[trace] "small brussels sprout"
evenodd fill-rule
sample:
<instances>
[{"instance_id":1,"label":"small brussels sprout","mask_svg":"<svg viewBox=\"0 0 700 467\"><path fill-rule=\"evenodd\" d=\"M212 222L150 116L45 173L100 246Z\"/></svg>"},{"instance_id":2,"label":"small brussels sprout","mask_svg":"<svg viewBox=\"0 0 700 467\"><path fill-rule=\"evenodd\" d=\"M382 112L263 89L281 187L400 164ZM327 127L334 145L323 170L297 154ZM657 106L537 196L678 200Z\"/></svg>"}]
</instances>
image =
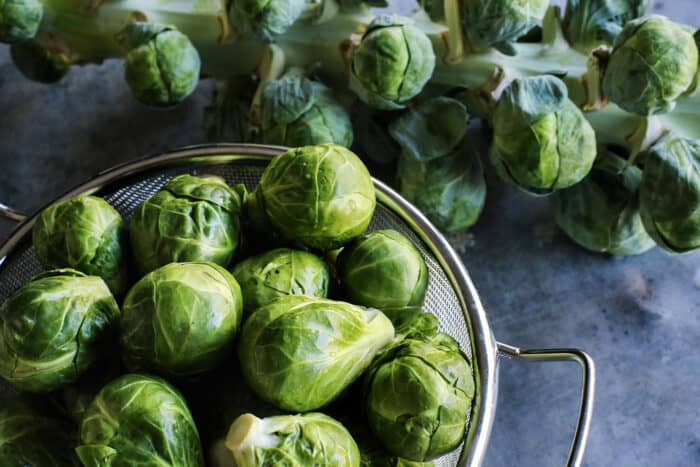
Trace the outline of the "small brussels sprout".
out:
<instances>
[{"instance_id":1,"label":"small brussels sprout","mask_svg":"<svg viewBox=\"0 0 700 467\"><path fill-rule=\"evenodd\" d=\"M262 100L262 143L296 147L327 143L332 143L348 147L353 143L353 132L350 118L345 110L335 99L332 91L321 83L308 79L300 72L293 70L279 79L268 82L263 89Z\"/></svg>"},{"instance_id":2,"label":"small brussels sprout","mask_svg":"<svg viewBox=\"0 0 700 467\"><path fill-rule=\"evenodd\" d=\"M360 467L434 467L434 463L431 461L413 461L401 457L395 456L389 454L381 448L365 449L360 444L360 452L361 456Z\"/></svg>"},{"instance_id":3,"label":"small brussels sprout","mask_svg":"<svg viewBox=\"0 0 700 467\"><path fill-rule=\"evenodd\" d=\"M640 189L640 205L642 220L647 231L660 247L671 252L686 252L700 247L700 140L693 140L669 135L665 136L646 152L643 159L644 167Z\"/></svg>"},{"instance_id":4,"label":"small brussels sprout","mask_svg":"<svg viewBox=\"0 0 700 467\"><path fill-rule=\"evenodd\" d=\"M102 388L88 408L80 428L81 443L75 450L83 465L87 467L148 465L159 466L184 466L193 467L204 466L202 449L197 429L184 399L177 390L159 378L136 374L127 374L111 382Z\"/></svg>"},{"instance_id":5,"label":"small brussels sprout","mask_svg":"<svg viewBox=\"0 0 700 467\"><path fill-rule=\"evenodd\" d=\"M101 347L105 342L119 313L117 304L105 282L100 278L69 269L51 271L38 275L16 292L0 307L0 375L19 389L32 392L46 392L54 390L73 382L98 359Z\"/></svg>"},{"instance_id":6,"label":"small brussels sprout","mask_svg":"<svg viewBox=\"0 0 700 467\"><path fill-rule=\"evenodd\" d=\"M75 269L87 274L101 277L116 295L121 295L127 287L127 271L126 232L121 214L103 199L92 196L81 196L52 205L42 212L33 229L33 245L38 258L44 267L49 269L66 267Z\"/></svg>"},{"instance_id":7,"label":"small brussels sprout","mask_svg":"<svg viewBox=\"0 0 700 467\"><path fill-rule=\"evenodd\" d=\"M260 231L269 231L268 225L272 226L288 239L294 240L307 247L323 250L334 250L363 233L371 221L376 204L375 191L371 176L362 161L351 151L338 145L325 144L295 148L274 158L264 171L260 182L249 202L248 211L252 221Z\"/></svg>"},{"instance_id":8,"label":"small brussels sprout","mask_svg":"<svg viewBox=\"0 0 700 467\"><path fill-rule=\"evenodd\" d=\"M669 112L673 110L676 100L693 86L698 69L698 50L691 30L664 17L654 15L633 20L627 23L615 42L603 79L603 93L613 102L626 111L644 116Z\"/></svg>"},{"instance_id":9,"label":"small brussels sprout","mask_svg":"<svg viewBox=\"0 0 700 467\"><path fill-rule=\"evenodd\" d=\"M323 298L327 297L330 275L328 267L324 261L315 255L304 251L280 248L246 259L235 266L232 272L241 287L243 298L244 308L249 313L261 306L267 305L279 297L289 295L302 295Z\"/></svg>"},{"instance_id":10,"label":"small brussels sprout","mask_svg":"<svg viewBox=\"0 0 700 467\"><path fill-rule=\"evenodd\" d=\"M250 34L266 41L272 41L278 35L285 33L302 15L306 9L306 0L232 0L230 8L230 17L236 28L243 33Z\"/></svg>"},{"instance_id":11,"label":"small brussels sprout","mask_svg":"<svg viewBox=\"0 0 700 467\"><path fill-rule=\"evenodd\" d=\"M360 375L369 364L377 351L389 343L394 338L394 329L389 319L376 309L368 309L342 302L301 296L283 296L270 304L256 310L245 322L240 336L239 355L243 375L255 393L262 398L286 410L303 412L317 409L331 402Z\"/></svg>"},{"instance_id":12,"label":"small brussels sprout","mask_svg":"<svg viewBox=\"0 0 700 467\"><path fill-rule=\"evenodd\" d=\"M594 131L579 109L568 97L567 88L560 79L550 76L515 79L504 91L496 106L493 118L494 138L491 153L491 158L501 178L528 193L539 195L548 194L556 190L568 187L580 181L589 173L596 156L596 141Z\"/></svg>"},{"instance_id":13,"label":"small brussels sprout","mask_svg":"<svg viewBox=\"0 0 700 467\"><path fill-rule=\"evenodd\" d=\"M418 95L429 80L435 67L435 54L430 40L426 34L411 24L411 19L385 15L375 18L369 26L356 50L352 59L350 79L350 89L354 91L362 101L375 108L385 110L393 110L405 107L405 102Z\"/></svg>"},{"instance_id":14,"label":"small brussels sprout","mask_svg":"<svg viewBox=\"0 0 700 467\"><path fill-rule=\"evenodd\" d=\"M382 230L369 233L357 239L343 249L337 259L336 266L341 285L348 300L355 304L379 309L387 315L395 326L399 326L405 322L412 320L421 310L425 298L428 279L428 270L422 254L411 241L399 232L392 230Z\"/></svg>"},{"instance_id":15,"label":"small brussels sprout","mask_svg":"<svg viewBox=\"0 0 700 467\"><path fill-rule=\"evenodd\" d=\"M548 0L465 0L463 18L464 32L471 46L478 51L493 47L509 55L514 55L513 43L534 27L540 24L542 19L549 4Z\"/></svg>"},{"instance_id":16,"label":"small brussels sprout","mask_svg":"<svg viewBox=\"0 0 700 467\"><path fill-rule=\"evenodd\" d=\"M239 217L244 197L243 186L229 187L221 178L213 176L199 177L188 175L180 175L169 181L162 190L141 204L134 212L130 225L130 234L135 263L143 274L172 262L203 261L213 262L225 267L229 264L239 244L240 230L240 221Z\"/></svg>"},{"instance_id":17,"label":"small brussels sprout","mask_svg":"<svg viewBox=\"0 0 700 467\"><path fill-rule=\"evenodd\" d=\"M147 274L130 290L124 302L120 324L120 336L125 364L132 370L148 369L174 376L187 376L203 372L215 367L229 354L242 317L242 300L240 286L228 271L213 263L172 263Z\"/></svg>"},{"instance_id":18,"label":"small brussels sprout","mask_svg":"<svg viewBox=\"0 0 700 467\"><path fill-rule=\"evenodd\" d=\"M261 419L251 414L244 414L233 423L226 440L226 445L233 455L237 467L270 467L282 465L289 467L324 466L333 467L360 467L360 455L357 445L348 431L342 424L330 417L320 413L309 413L305 414L278 416Z\"/></svg>"},{"instance_id":19,"label":"small brussels sprout","mask_svg":"<svg viewBox=\"0 0 700 467\"><path fill-rule=\"evenodd\" d=\"M601 45L612 45L615 39L620 33L624 25L629 21L644 15L649 7L650 0L568 0L563 21L563 27L566 38L577 49L584 52L588 52Z\"/></svg>"},{"instance_id":20,"label":"small brussels sprout","mask_svg":"<svg viewBox=\"0 0 700 467\"><path fill-rule=\"evenodd\" d=\"M171 26L139 22L128 24L118 37L120 43L127 51L125 59L125 78L135 98L145 105L156 107L171 107L181 102L194 91L198 83L201 65L199 54L187 36Z\"/></svg>"},{"instance_id":21,"label":"small brussels sprout","mask_svg":"<svg viewBox=\"0 0 700 467\"><path fill-rule=\"evenodd\" d=\"M364 381L365 408L371 430L387 450L395 455L416 461L429 460L455 449L461 442L465 434L467 416L471 409L475 388L471 366L460 350L456 341L446 334L440 333L429 334L416 332L408 335L380 353L367 371ZM437 321L433 315L421 314L421 320L431 319Z\"/></svg>"},{"instance_id":22,"label":"small brussels sprout","mask_svg":"<svg viewBox=\"0 0 700 467\"><path fill-rule=\"evenodd\" d=\"M11 45L10 49L13 62L20 72L28 79L47 84L54 83L62 79L68 72L71 66L71 62L69 57L66 53L46 47L35 41L28 41Z\"/></svg>"},{"instance_id":23,"label":"small brussels sprout","mask_svg":"<svg viewBox=\"0 0 700 467\"><path fill-rule=\"evenodd\" d=\"M43 5L41 1L37 0L0 0L0 42L14 44L31 40L35 37L41 23L43 16Z\"/></svg>"},{"instance_id":24,"label":"small brussels sprout","mask_svg":"<svg viewBox=\"0 0 700 467\"><path fill-rule=\"evenodd\" d=\"M654 242L644 229L639 210L638 188L642 178L642 172L637 167L627 165L626 161L611 153L604 153L596 162L592 171L583 181L567 189L556 192L551 196L551 206L556 224L575 242L592 251L609 253L615 255L630 255L641 254L654 246Z\"/></svg>"}]
</instances>

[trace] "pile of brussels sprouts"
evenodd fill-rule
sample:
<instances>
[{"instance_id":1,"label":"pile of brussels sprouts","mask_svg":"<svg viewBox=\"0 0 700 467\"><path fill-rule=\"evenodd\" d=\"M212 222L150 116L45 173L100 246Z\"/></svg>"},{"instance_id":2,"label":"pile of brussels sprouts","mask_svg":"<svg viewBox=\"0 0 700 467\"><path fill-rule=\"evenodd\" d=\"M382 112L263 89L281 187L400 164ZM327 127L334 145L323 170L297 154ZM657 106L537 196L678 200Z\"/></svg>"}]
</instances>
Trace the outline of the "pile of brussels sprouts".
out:
<instances>
[{"instance_id":1,"label":"pile of brussels sprouts","mask_svg":"<svg viewBox=\"0 0 700 467\"><path fill-rule=\"evenodd\" d=\"M128 223L102 198L86 195L53 204L40 214L33 230L34 251L46 270L17 290L0 308L0 375L22 394L0 413L0 457L5 464L39 467L81 465L88 467L132 465L248 467L259 466L432 466L432 460L461 446L476 393L472 363L452 337L438 331L438 318L423 311L429 272L422 253L405 235L391 229L366 232L376 207L374 184L365 166L352 151L334 144L294 148L272 159L253 193L215 176L177 175L135 209Z\"/></svg>"}]
</instances>

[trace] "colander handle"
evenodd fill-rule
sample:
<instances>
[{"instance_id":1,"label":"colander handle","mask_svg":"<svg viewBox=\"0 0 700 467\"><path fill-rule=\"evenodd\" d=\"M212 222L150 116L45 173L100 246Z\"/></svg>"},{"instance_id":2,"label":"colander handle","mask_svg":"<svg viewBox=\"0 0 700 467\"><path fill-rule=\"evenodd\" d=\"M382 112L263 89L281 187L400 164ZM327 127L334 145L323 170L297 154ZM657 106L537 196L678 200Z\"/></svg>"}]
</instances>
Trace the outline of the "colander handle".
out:
<instances>
[{"instance_id":1,"label":"colander handle","mask_svg":"<svg viewBox=\"0 0 700 467\"><path fill-rule=\"evenodd\" d=\"M581 399L577 424L566 467L578 467L582 465L584 453L588 439L593 410L595 389L595 365L593 360L586 352L576 349L522 349L498 342L498 353L504 356L533 361L574 361L581 365L583 373Z\"/></svg>"},{"instance_id":2,"label":"colander handle","mask_svg":"<svg viewBox=\"0 0 700 467\"><path fill-rule=\"evenodd\" d=\"M0 203L0 217L4 218L11 221L18 222L22 222L28 218L24 215L10 207Z\"/></svg>"}]
</instances>

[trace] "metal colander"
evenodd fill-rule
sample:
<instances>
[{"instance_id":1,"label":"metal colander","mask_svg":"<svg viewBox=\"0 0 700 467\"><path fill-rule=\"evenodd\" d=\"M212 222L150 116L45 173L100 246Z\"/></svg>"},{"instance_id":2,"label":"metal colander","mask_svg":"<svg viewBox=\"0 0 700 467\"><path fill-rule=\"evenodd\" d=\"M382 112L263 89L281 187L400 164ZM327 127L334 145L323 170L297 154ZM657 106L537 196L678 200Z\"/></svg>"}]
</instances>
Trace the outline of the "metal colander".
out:
<instances>
[{"instance_id":1,"label":"metal colander","mask_svg":"<svg viewBox=\"0 0 700 467\"><path fill-rule=\"evenodd\" d=\"M436 460L437 467L478 466L482 462L495 412L497 388L497 358L499 354L534 360L569 360L581 363L584 373L580 412L573 443L567 465L576 466L581 464L592 412L594 385L594 365L588 354L575 349L523 350L496 342L491 332L480 300L464 266L444 238L420 212L380 181L374 180L377 191L377 208L369 230L393 228L408 236L421 250L428 264L429 278L425 309L439 317L441 329L454 337L473 364L477 389L473 411L468 417L468 434L461 448ZM220 175L230 184L243 183L250 189L255 188L269 159L284 151L281 147L229 144L186 148L120 166L102 173L88 182L77 187L53 202L84 194L100 195L116 208L128 222L136 207L159 190L171 178L182 173ZM27 218L0 203L0 215L21 223L0 248L0 303L5 300L17 289L42 270L31 244L31 231L37 215ZM0 383L0 391L6 399L14 391Z\"/></svg>"}]
</instances>

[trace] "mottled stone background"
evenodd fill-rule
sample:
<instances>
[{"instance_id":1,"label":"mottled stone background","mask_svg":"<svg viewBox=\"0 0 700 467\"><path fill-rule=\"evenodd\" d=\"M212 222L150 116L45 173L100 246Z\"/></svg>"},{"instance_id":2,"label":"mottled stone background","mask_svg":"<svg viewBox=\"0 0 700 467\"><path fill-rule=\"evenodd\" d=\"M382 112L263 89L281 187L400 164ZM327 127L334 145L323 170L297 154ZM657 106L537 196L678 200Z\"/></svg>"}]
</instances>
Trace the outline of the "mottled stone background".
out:
<instances>
[{"instance_id":1,"label":"mottled stone background","mask_svg":"<svg viewBox=\"0 0 700 467\"><path fill-rule=\"evenodd\" d=\"M487 207L480 222L471 232L451 239L469 269L481 294L497 339L523 347L579 347L590 351L598 365L597 403L586 462L590 466L680 467L700 465L700 357L696 347L700 341L700 254L672 256L656 250L637 258L613 258L589 253L574 245L554 226L545 200L531 198L502 185L490 174ZM0 47L0 200L26 212L32 212L54 197L93 174L121 162L177 146L205 142L201 124L203 109L212 94L213 82L204 81L193 97L176 109L168 112L146 109L134 101L121 77L122 69L116 60L75 69L59 85L45 86L24 80L11 64L6 46ZM532 467L561 466L568 450L577 409L580 380L577 366L566 364L536 364L505 360L501 362L499 405L486 465ZM700 27L700 3L696 0L671 0L654 3L654 10ZM12 226L0 221L0 238L4 238Z\"/></svg>"}]
</instances>

